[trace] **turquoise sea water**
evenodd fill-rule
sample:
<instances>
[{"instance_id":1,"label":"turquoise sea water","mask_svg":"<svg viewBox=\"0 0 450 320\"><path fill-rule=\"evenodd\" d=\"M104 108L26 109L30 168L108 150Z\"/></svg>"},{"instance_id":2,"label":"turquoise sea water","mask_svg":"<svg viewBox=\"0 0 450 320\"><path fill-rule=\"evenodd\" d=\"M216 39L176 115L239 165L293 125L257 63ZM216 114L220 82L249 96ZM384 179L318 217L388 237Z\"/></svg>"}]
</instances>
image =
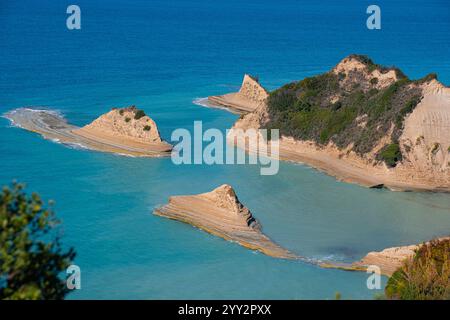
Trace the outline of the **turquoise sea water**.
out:
<instances>
[{"instance_id":1,"label":"turquoise sea water","mask_svg":"<svg viewBox=\"0 0 450 320\"><path fill-rule=\"evenodd\" d=\"M70 298L156 299L171 298L237 298L332 299L338 290L346 298L372 298L377 292L366 289L367 274L322 269L302 262L277 260L204 233L190 226L151 215L154 207L165 203L170 195L205 192L223 183L232 184L241 199L262 223L265 233L292 251L311 258L352 261L373 250L414 243L450 233L450 196L445 194L401 193L368 189L339 182L306 166L282 162L278 176L260 176L258 166L174 166L170 159L139 159L79 150L41 139L35 134L12 127L6 119L0 118L0 184L7 184L13 179L27 183L28 190L38 191L45 199L55 199L57 215L64 221L64 245L76 247L76 263L81 267L82 289L71 294ZM165 140L175 128L191 128L194 120L202 120L204 127L229 128L237 117L225 111L209 109L193 104L196 98L232 91L239 85L244 72L258 75L263 85L272 89L287 82L326 71L350 53L368 54L378 63L398 66L413 79L435 71L443 83L450 84L450 36L449 5L447 1L377 1L382 10L382 31L369 31L365 26L367 1L166 1L75 1L82 9L82 30L69 32L65 25L67 1L39 1L1 1L0 9L0 113L22 106L43 106L58 110L74 124L83 125L115 106L137 105L155 119Z\"/></svg>"}]
</instances>

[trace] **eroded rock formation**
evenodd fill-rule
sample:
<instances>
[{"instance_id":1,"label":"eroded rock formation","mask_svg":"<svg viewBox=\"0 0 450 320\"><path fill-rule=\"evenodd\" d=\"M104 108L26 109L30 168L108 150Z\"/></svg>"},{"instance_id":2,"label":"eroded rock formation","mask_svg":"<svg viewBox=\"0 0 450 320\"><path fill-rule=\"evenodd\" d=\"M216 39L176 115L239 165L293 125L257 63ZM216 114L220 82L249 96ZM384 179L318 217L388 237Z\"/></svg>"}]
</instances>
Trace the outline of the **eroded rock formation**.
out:
<instances>
[{"instance_id":1,"label":"eroded rock formation","mask_svg":"<svg viewBox=\"0 0 450 320\"><path fill-rule=\"evenodd\" d=\"M190 224L219 237L229 240L234 241L247 248L260 251L267 255L279 258L294 259L296 256L273 242L267 236L262 233L260 224L253 216L249 209L244 206L237 197L232 187L228 185L223 185L210 192L196 195L184 196L173 196L169 198L168 204L154 210L154 214Z\"/></svg>"}]
</instances>

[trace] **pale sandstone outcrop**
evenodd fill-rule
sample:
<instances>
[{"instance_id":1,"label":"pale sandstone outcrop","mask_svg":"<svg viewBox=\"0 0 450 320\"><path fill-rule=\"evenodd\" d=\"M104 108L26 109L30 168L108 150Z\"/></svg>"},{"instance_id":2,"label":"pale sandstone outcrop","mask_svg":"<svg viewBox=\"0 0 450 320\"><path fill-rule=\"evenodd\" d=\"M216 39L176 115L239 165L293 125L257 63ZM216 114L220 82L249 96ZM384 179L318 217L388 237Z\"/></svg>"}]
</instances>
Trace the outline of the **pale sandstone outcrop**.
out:
<instances>
[{"instance_id":1,"label":"pale sandstone outcrop","mask_svg":"<svg viewBox=\"0 0 450 320\"><path fill-rule=\"evenodd\" d=\"M344 87L347 83L350 89L354 83L357 82L363 85L363 89L368 89L368 85L370 84L370 87L374 87L380 89L387 87L399 79L395 70L391 69L384 72L380 71L378 68L374 68L374 70L369 70L368 66L353 56L350 56L345 58L335 66L332 70L332 72L338 75L343 74L346 76L343 80ZM376 79L376 83L371 84L371 79ZM363 76L363 78L359 77Z\"/></svg>"},{"instance_id":2,"label":"pale sandstone outcrop","mask_svg":"<svg viewBox=\"0 0 450 320\"><path fill-rule=\"evenodd\" d=\"M118 137L132 140L144 143L161 143L162 141L156 123L151 118L146 115L139 118L140 119L134 119L137 111L136 107L128 107L130 108L114 109L102 115L88 125L74 131L76 133L81 134L84 132L100 133L103 135L108 135L114 138Z\"/></svg>"},{"instance_id":3,"label":"pale sandstone outcrop","mask_svg":"<svg viewBox=\"0 0 450 320\"><path fill-rule=\"evenodd\" d=\"M403 133L399 140L403 156L402 165L397 169L403 174L411 174L412 178L423 179L436 182L444 186L450 186L450 89L444 86L436 80L431 81L423 84L423 98L410 115L406 117Z\"/></svg>"},{"instance_id":4,"label":"pale sandstone outcrop","mask_svg":"<svg viewBox=\"0 0 450 320\"><path fill-rule=\"evenodd\" d=\"M228 185L223 185L210 192L196 195L184 196L173 196L169 198L169 203L161 207L154 210L154 214L190 224L219 237L229 240L234 241L247 248L260 251L265 254L273 257L291 259L296 259L295 255L271 241L267 236L262 233L260 224L253 216L249 209L242 205L238 199L232 187Z\"/></svg>"},{"instance_id":5,"label":"pale sandstone outcrop","mask_svg":"<svg viewBox=\"0 0 450 320\"><path fill-rule=\"evenodd\" d=\"M365 269L369 266L376 266L380 268L382 274L390 276L405 263L407 259L412 259L417 251L424 244L419 244L417 245L413 245L396 247L388 248L378 252L370 252L363 258L359 261L352 264L352 267ZM441 238L436 241L441 241L450 238Z\"/></svg>"},{"instance_id":6,"label":"pale sandstone outcrop","mask_svg":"<svg viewBox=\"0 0 450 320\"><path fill-rule=\"evenodd\" d=\"M419 247L419 245L408 245L410 246L394 247L385 249L379 252L371 252L366 255L361 261L353 263L352 266L357 267L366 268L370 266L376 266L380 268L381 274L391 276L397 269L401 267L404 262L408 259L412 258Z\"/></svg>"},{"instance_id":7,"label":"pale sandstone outcrop","mask_svg":"<svg viewBox=\"0 0 450 320\"><path fill-rule=\"evenodd\" d=\"M240 113L244 113L251 112L258 108L262 104L264 104L268 96L268 92L261 86L257 80L246 74L245 75L241 87L239 91L235 93L231 93L219 96L211 96L207 99L214 104L227 107L233 112Z\"/></svg>"}]
</instances>

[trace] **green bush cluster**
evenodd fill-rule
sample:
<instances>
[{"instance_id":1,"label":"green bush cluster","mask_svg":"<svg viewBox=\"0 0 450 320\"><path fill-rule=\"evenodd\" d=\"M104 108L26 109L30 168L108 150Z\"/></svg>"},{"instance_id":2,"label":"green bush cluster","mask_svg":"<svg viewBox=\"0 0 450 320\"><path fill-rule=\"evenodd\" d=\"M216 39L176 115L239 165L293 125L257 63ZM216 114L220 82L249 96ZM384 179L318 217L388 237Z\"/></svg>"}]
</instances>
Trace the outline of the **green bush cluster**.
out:
<instances>
[{"instance_id":1,"label":"green bush cluster","mask_svg":"<svg viewBox=\"0 0 450 320\"><path fill-rule=\"evenodd\" d=\"M332 140L338 147L344 148L352 144L355 152L359 154L364 154L372 150L383 136L384 137L394 125L392 136L393 141L397 141L401 134L405 117L412 112L422 97L422 88L412 85L414 82L404 77L387 87L379 90L373 87L377 80L372 79L367 81L355 71L351 75L356 85L348 86L348 80L341 82L345 79L344 74L335 74L330 72L296 82L290 83L270 93L268 100L269 121L265 128L279 128L281 134L304 140L312 140L320 144L326 144ZM387 146L380 158L386 161L391 167L401 158L400 148L394 150L392 146ZM368 58L364 56L356 56L369 67L377 68L384 72L389 69L376 65ZM363 121L355 121L360 116Z\"/></svg>"},{"instance_id":2,"label":"green bush cluster","mask_svg":"<svg viewBox=\"0 0 450 320\"><path fill-rule=\"evenodd\" d=\"M147 125L142 129L145 131L150 131L151 130L151 126Z\"/></svg>"},{"instance_id":3,"label":"green bush cluster","mask_svg":"<svg viewBox=\"0 0 450 320\"><path fill-rule=\"evenodd\" d=\"M385 291L386 297L390 299L413 300L450 300L450 239L444 239L442 240L435 240L422 245L418 250L413 258L406 261L389 279Z\"/></svg>"},{"instance_id":4,"label":"green bush cluster","mask_svg":"<svg viewBox=\"0 0 450 320\"><path fill-rule=\"evenodd\" d=\"M368 56L364 55L361 55L353 54L348 57L355 59L359 61L367 66L369 72L373 72L374 70L378 70L382 73L385 73L391 70L395 71L397 76L399 79L406 78L408 78L406 76L401 70L394 66L388 67L377 64L372 61Z\"/></svg>"},{"instance_id":5,"label":"green bush cluster","mask_svg":"<svg viewBox=\"0 0 450 320\"><path fill-rule=\"evenodd\" d=\"M136 120L138 120L143 117L147 115L145 113L144 111L139 109L140 110L136 110L134 118Z\"/></svg>"},{"instance_id":6,"label":"green bush cluster","mask_svg":"<svg viewBox=\"0 0 450 320\"><path fill-rule=\"evenodd\" d=\"M394 143L384 147L381 151L379 155L382 160L389 166L391 167L395 167L396 166L398 162L402 160L402 156L399 145L398 143Z\"/></svg>"}]
</instances>

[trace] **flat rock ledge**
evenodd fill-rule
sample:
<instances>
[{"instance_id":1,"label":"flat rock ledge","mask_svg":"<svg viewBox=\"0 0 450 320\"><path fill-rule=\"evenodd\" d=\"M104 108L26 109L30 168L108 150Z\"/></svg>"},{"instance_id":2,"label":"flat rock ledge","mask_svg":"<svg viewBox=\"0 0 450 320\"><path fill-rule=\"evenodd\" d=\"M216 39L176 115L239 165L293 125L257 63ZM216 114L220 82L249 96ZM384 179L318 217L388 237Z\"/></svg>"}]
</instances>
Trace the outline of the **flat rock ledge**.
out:
<instances>
[{"instance_id":1,"label":"flat rock ledge","mask_svg":"<svg viewBox=\"0 0 450 320\"><path fill-rule=\"evenodd\" d=\"M256 110L260 105L264 104L269 95L267 91L260 85L257 79L245 73L241 87L239 91L222 95L216 96L212 96L208 97L208 101L214 105L214 104L228 108L228 110L234 113L241 114L250 113Z\"/></svg>"},{"instance_id":2,"label":"flat rock ledge","mask_svg":"<svg viewBox=\"0 0 450 320\"><path fill-rule=\"evenodd\" d=\"M253 216L249 209L242 205L238 199L232 187L226 184L217 188L210 192L196 195L184 196L170 196L168 204L154 210L154 214L160 216L190 224L209 233L227 240L236 242L245 247L250 249L259 251L269 256L278 258L289 259L295 259L298 257L276 244L272 240L262 233L260 224Z\"/></svg>"}]
</instances>

